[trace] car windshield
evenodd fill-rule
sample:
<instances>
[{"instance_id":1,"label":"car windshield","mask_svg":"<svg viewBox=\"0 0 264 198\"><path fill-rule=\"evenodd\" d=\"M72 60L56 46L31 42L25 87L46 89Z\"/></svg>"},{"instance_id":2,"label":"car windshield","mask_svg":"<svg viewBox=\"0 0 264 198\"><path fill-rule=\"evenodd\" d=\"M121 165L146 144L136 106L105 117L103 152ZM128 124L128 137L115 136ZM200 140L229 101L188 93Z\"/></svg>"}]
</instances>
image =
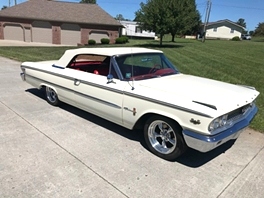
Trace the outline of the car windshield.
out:
<instances>
[{"instance_id":1,"label":"car windshield","mask_svg":"<svg viewBox=\"0 0 264 198\"><path fill-rule=\"evenodd\" d=\"M138 54L133 54L118 56L114 57L119 67L121 73L123 77L123 80L144 80L146 79L172 75L179 73L174 66L164 55L163 53L142 53Z\"/></svg>"}]
</instances>

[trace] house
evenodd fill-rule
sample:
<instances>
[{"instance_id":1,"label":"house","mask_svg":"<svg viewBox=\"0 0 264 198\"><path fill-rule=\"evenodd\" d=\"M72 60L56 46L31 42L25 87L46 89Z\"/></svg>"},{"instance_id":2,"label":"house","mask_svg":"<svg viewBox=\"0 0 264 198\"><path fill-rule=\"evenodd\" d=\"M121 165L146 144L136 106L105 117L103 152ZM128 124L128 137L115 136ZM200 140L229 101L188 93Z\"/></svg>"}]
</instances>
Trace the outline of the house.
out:
<instances>
[{"instance_id":1,"label":"house","mask_svg":"<svg viewBox=\"0 0 264 198\"><path fill-rule=\"evenodd\" d=\"M48 0L31 0L0 11L0 39L11 40L15 40L29 42L36 42L56 44L72 45L83 44L81 45L87 44L88 39L94 39L98 43L100 43L101 38L110 38L110 43L114 43L116 38L119 36L119 30L122 26L121 24L96 4L75 3L69 2L63 2Z\"/></svg>"},{"instance_id":2,"label":"house","mask_svg":"<svg viewBox=\"0 0 264 198\"><path fill-rule=\"evenodd\" d=\"M135 38L149 38L154 39L155 37L155 32L145 31L147 30L142 30L139 25L138 22L132 21L119 21L123 26L123 28L121 30L121 35L122 35Z\"/></svg>"},{"instance_id":3,"label":"house","mask_svg":"<svg viewBox=\"0 0 264 198\"><path fill-rule=\"evenodd\" d=\"M237 36L240 38L242 33L245 29L245 28L229 20L225 19L226 20L221 20L214 22L209 22L206 27L206 38L209 39L231 39L236 36ZM201 30L202 33L203 31L204 26L202 24Z\"/></svg>"}]
</instances>

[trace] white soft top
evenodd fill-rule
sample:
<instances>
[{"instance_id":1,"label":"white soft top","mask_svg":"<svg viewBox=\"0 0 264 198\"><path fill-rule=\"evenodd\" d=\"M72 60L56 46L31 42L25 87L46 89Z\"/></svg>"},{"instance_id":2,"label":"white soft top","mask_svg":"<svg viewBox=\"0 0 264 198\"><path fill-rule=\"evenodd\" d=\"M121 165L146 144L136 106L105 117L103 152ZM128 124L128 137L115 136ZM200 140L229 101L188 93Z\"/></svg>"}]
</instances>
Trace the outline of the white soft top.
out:
<instances>
[{"instance_id":1,"label":"white soft top","mask_svg":"<svg viewBox=\"0 0 264 198\"><path fill-rule=\"evenodd\" d=\"M76 49L66 50L62 57L57 61L56 65L62 67L66 67L72 59L75 56L81 54L86 54L101 55L106 56L123 55L127 54L146 53L163 53L163 52L159 50L155 50L146 48L132 47L109 47L105 48L80 48Z\"/></svg>"}]
</instances>

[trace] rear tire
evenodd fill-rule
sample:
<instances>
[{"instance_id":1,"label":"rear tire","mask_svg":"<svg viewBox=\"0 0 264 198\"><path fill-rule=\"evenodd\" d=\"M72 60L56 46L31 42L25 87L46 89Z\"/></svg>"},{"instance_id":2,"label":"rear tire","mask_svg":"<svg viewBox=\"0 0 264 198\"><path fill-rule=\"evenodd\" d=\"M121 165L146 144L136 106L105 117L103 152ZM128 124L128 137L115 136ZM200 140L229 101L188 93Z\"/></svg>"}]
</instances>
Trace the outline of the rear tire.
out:
<instances>
[{"instance_id":1,"label":"rear tire","mask_svg":"<svg viewBox=\"0 0 264 198\"><path fill-rule=\"evenodd\" d=\"M59 101L57 93L51 88L50 87L46 87L46 99L48 103L54 106L58 106L58 105L60 101Z\"/></svg>"},{"instance_id":2,"label":"rear tire","mask_svg":"<svg viewBox=\"0 0 264 198\"><path fill-rule=\"evenodd\" d=\"M173 161L174 161L181 155L186 151L187 147L185 143L181 132L182 130L180 126L175 122L165 117L159 116L153 116L149 118L145 124L144 129L144 135L145 141L150 151L156 155L166 160Z\"/></svg>"}]
</instances>

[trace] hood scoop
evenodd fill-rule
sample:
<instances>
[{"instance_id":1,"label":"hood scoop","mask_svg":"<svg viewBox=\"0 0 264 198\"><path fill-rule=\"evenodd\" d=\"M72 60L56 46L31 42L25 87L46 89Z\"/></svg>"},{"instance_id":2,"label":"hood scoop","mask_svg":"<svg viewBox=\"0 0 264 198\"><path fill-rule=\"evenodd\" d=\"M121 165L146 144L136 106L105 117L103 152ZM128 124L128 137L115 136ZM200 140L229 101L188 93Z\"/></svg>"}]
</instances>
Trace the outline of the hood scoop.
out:
<instances>
[{"instance_id":1,"label":"hood scoop","mask_svg":"<svg viewBox=\"0 0 264 198\"><path fill-rule=\"evenodd\" d=\"M196 101L191 101L193 102L207 107L211 108L215 110L217 110L216 106L204 103Z\"/></svg>"}]
</instances>

